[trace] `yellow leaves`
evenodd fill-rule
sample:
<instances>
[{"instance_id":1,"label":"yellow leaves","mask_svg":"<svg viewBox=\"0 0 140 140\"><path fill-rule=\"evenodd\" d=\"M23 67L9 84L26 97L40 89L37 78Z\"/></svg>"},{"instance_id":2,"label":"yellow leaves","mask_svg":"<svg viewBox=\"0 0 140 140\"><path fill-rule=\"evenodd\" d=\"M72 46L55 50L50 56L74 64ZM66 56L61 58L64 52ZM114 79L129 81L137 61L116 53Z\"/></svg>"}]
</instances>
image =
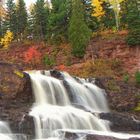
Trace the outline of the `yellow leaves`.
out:
<instances>
[{"instance_id":1,"label":"yellow leaves","mask_svg":"<svg viewBox=\"0 0 140 140\"><path fill-rule=\"evenodd\" d=\"M24 74L22 72L15 70L14 73L21 78L25 77L24 76Z\"/></svg>"},{"instance_id":2,"label":"yellow leaves","mask_svg":"<svg viewBox=\"0 0 140 140\"><path fill-rule=\"evenodd\" d=\"M8 48L14 37L13 33L9 31L7 31L3 38L0 39L0 45L4 46L2 47L4 48Z\"/></svg>"},{"instance_id":3,"label":"yellow leaves","mask_svg":"<svg viewBox=\"0 0 140 140\"><path fill-rule=\"evenodd\" d=\"M103 2L100 0L92 0L92 6L94 7L93 14L91 14L99 19L106 13L104 11L102 5Z\"/></svg>"}]
</instances>

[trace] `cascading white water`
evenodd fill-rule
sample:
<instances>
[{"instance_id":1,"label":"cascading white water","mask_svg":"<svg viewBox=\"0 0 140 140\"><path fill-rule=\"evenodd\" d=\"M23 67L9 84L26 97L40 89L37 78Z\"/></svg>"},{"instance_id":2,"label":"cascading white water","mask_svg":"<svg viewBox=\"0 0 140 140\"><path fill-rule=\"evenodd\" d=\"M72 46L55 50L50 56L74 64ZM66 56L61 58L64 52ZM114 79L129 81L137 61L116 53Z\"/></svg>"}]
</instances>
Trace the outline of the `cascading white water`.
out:
<instances>
[{"instance_id":1,"label":"cascading white water","mask_svg":"<svg viewBox=\"0 0 140 140\"><path fill-rule=\"evenodd\" d=\"M44 72L44 74L41 74L41 72L29 72L30 78L31 76L32 85L35 96L36 101L30 113L30 115L34 117L35 118L36 134L36 138L40 139L44 138L48 138L53 136L55 131L59 129L84 130L92 130L105 131L109 131L109 128L108 123L102 120L96 115L96 116L91 113L100 112L108 112L109 110L106 101L104 92L99 88L93 84L91 84L83 80L79 83L73 78L69 75L65 73L61 73L64 77L64 81L66 82L69 87L69 92L65 87L63 81L50 76L49 72ZM85 111L81 109L76 108L72 105L77 105L84 108L88 109L90 112ZM72 97L72 101L70 97Z\"/></svg>"},{"instance_id":2,"label":"cascading white water","mask_svg":"<svg viewBox=\"0 0 140 140\"><path fill-rule=\"evenodd\" d=\"M27 140L27 136L26 136L23 134L14 134L12 133L8 124L8 123L1 121L0 122L0 140Z\"/></svg>"},{"instance_id":3,"label":"cascading white water","mask_svg":"<svg viewBox=\"0 0 140 140\"><path fill-rule=\"evenodd\" d=\"M6 134L10 134L11 132L7 124L1 121L0 122L0 138L3 140L12 140L12 138L11 138Z\"/></svg>"}]
</instances>

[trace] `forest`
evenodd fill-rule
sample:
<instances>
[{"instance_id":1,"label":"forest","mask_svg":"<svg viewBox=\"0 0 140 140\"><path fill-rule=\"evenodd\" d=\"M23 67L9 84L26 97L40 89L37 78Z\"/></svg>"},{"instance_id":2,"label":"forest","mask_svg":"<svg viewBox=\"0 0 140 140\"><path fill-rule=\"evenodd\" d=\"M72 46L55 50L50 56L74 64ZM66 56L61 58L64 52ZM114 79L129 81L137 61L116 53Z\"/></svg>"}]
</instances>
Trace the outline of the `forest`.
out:
<instances>
[{"instance_id":1,"label":"forest","mask_svg":"<svg viewBox=\"0 0 140 140\"><path fill-rule=\"evenodd\" d=\"M1 45L3 47L8 47L12 41L17 41L36 40L48 42L59 45L60 43L67 42L71 44L73 54L78 57L82 57L84 55L87 44L93 35L105 30L111 30L115 32L122 30L128 30L128 35L126 38L126 42L131 46L140 45L140 34L139 36L140 24L139 14L140 10L140 4L138 0L78 0L74 1L68 0L52 0L51 3L43 0L38 0L27 8L25 4L24 0L20 0L15 3L14 0L7 0L5 6L1 7L0 29Z\"/></svg>"},{"instance_id":2,"label":"forest","mask_svg":"<svg viewBox=\"0 0 140 140\"><path fill-rule=\"evenodd\" d=\"M131 47L140 45L140 4L139 0L78 0L74 1L68 0L52 0L51 2L42 0L38 0L34 3L30 4L28 8L23 0L19 0L16 2L13 0L8 0L1 4L0 15L0 39L1 49L7 49L14 44L18 43L27 44L31 44L34 42L43 42L44 44L48 44L56 46L59 46L63 44L67 44L69 53L73 56L79 58L83 58L86 52L86 49L89 43L92 39L102 35L103 32L107 32L117 33L121 31L127 32L125 36L125 42ZM51 59L46 56L45 60L48 64L53 62L55 60L48 60ZM39 52L37 52L38 56L39 58ZM58 51L54 48L56 52Z\"/></svg>"}]
</instances>

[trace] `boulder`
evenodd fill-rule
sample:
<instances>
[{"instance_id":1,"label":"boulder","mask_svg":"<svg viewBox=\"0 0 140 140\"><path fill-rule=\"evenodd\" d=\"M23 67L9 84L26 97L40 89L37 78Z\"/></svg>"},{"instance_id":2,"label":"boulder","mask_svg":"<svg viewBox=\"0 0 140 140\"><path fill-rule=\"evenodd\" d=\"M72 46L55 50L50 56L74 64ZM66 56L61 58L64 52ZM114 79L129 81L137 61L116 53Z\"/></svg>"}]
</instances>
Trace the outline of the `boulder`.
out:
<instances>
[{"instance_id":1,"label":"boulder","mask_svg":"<svg viewBox=\"0 0 140 140\"><path fill-rule=\"evenodd\" d=\"M91 132L92 131L86 132L81 132L83 131L79 132L81 131L77 132L64 130L59 130L59 135L63 136L65 139L70 140L75 140L79 139L86 140L84 139L89 140L140 140L140 138L138 137L134 137L134 136L130 138L130 137L127 138L115 137L115 135L113 132L112 135L108 135L104 133L103 135L102 131L100 134L99 130L97 133L96 131L94 132L95 131Z\"/></svg>"},{"instance_id":2,"label":"boulder","mask_svg":"<svg viewBox=\"0 0 140 140\"><path fill-rule=\"evenodd\" d=\"M104 120L107 120L111 122L111 129L114 131L121 131L119 132L124 131L122 132L131 131L140 131L140 120L137 120L134 116L134 115L127 114L123 113L113 112L109 112L111 113L103 113L99 114L100 118Z\"/></svg>"},{"instance_id":3,"label":"boulder","mask_svg":"<svg viewBox=\"0 0 140 140\"><path fill-rule=\"evenodd\" d=\"M98 77L100 78L96 78L95 84L101 88L105 89L106 93L107 93L107 97L109 105L109 108L110 106L111 110L115 110L119 112L126 112L135 110L135 109L140 101L140 88L138 87L133 83L128 83L123 81L112 79L114 78L106 77Z\"/></svg>"},{"instance_id":4,"label":"boulder","mask_svg":"<svg viewBox=\"0 0 140 140\"><path fill-rule=\"evenodd\" d=\"M2 62L0 62L0 95L2 98L5 97L9 98L13 98L17 96L24 91L25 91L25 89L28 81L29 84L29 79L28 75L21 71L23 70L16 65L11 64Z\"/></svg>"}]
</instances>

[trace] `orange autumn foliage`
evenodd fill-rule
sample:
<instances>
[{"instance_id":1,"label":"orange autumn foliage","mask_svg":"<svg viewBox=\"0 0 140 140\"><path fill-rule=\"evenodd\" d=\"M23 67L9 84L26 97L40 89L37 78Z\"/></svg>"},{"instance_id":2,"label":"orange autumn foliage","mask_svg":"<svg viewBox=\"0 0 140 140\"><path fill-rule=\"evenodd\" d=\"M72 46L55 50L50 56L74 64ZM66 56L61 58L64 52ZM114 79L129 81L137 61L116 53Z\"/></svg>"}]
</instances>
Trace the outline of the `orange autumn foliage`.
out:
<instances>
[{"instance_id":1,"label":"orange autumn foliage","mask_svg":"<svg viewBox=\"0 0 140 140\"><path fill-rule=\"evenodd\" d=\"M41 59L41 53L37 50L38 49L34 47L30 47L24 54L24 61L27 63L39 63Z\"/></svg>"},{"instance_id":2,"label":"orange autumn foliage","mask_svg":"<svg viewBox=\"0 0 140 140\"><path fill-rule=\"evenodd\" d=\"M60 71L66 71L66 66L62 64L62 65L57 66L56 69Z\"/></svg>"}]
</instances>

